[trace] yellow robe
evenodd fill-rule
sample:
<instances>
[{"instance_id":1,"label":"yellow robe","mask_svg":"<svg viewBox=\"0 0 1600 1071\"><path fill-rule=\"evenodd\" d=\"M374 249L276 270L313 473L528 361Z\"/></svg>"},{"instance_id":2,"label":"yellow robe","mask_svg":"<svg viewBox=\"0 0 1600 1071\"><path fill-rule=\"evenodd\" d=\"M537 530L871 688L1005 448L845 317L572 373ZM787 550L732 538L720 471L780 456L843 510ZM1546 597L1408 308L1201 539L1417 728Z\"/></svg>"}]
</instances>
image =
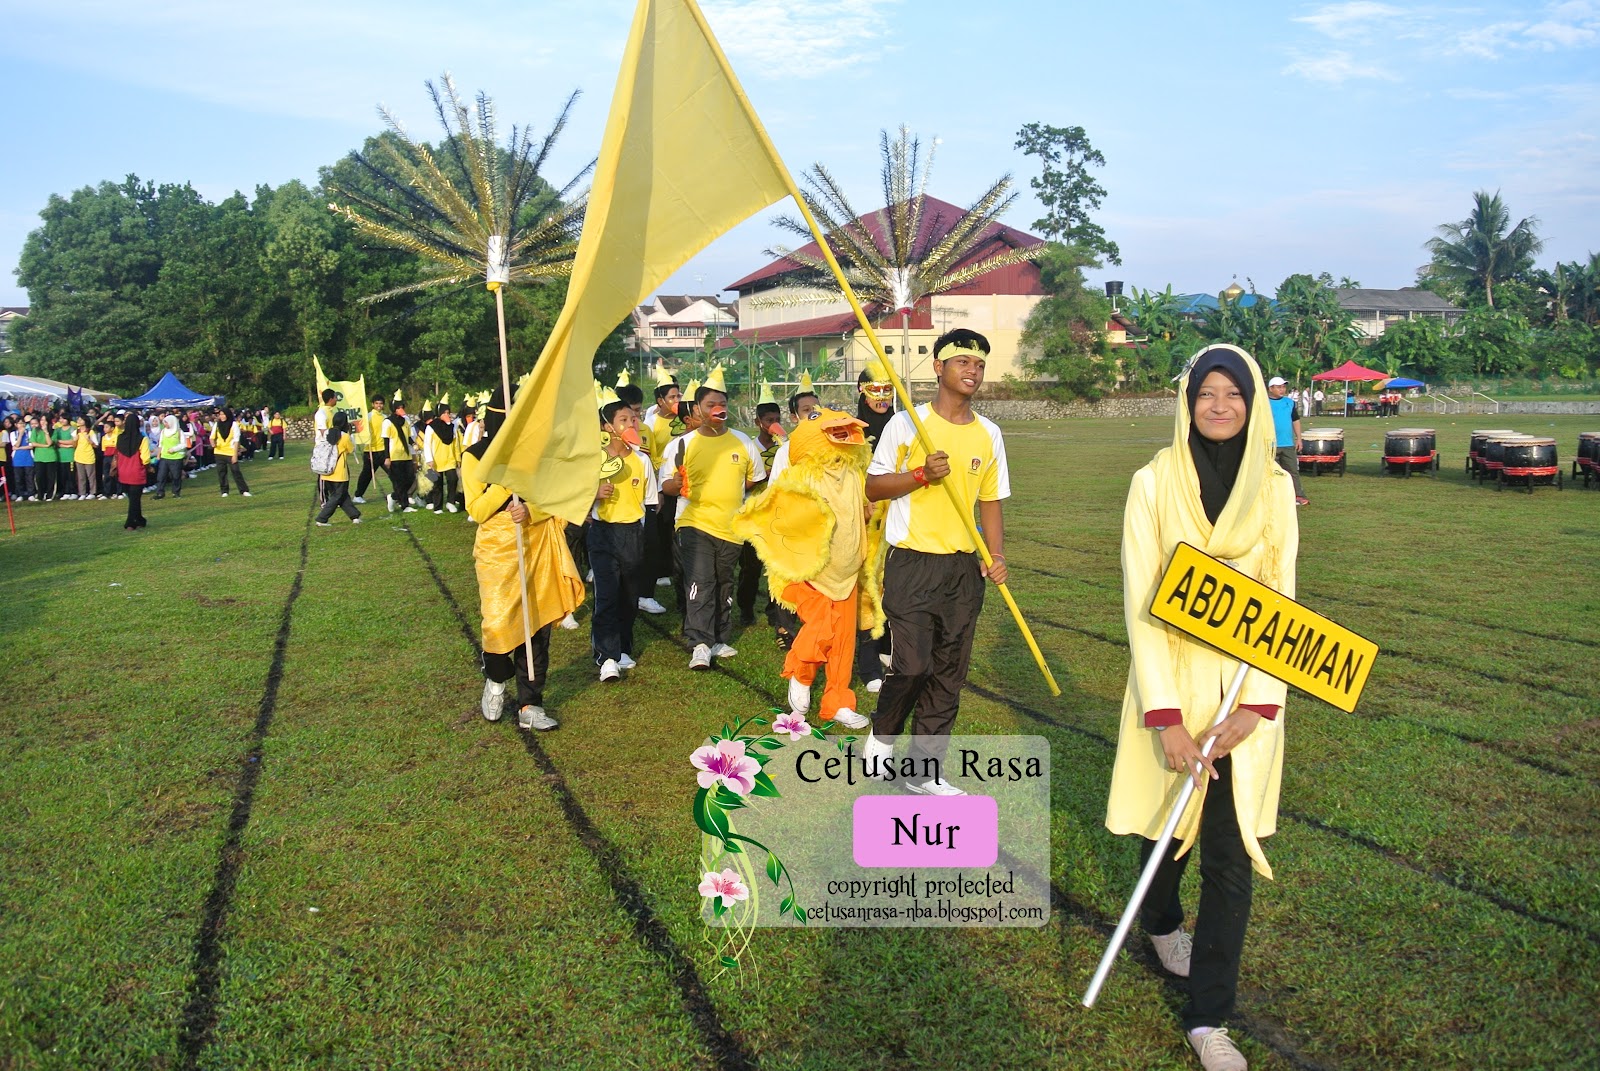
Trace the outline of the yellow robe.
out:
<instances>
[{"instance_id":1,"label":"yellow robe","mask_svg":"<svg viewBox=\"0 0 1600 1071\"><path fill-rule=\"evenodd\" d=\"M1178 542L1187 542L1293 598L1298 535L1292 479L1271 460L1275 438L1264 386L1257 369L1246 456L1228 504L1214 528L1204 515L1187 443L1189 415L1182 385L1174 443L1134 476L1125 511L1122 555L1126 622L1132 659L1124 698L1106 824L1112 833L1158 837L1185 775L1168 769L1158 731L1143 725L1147 710L1180 708L1185 730L1198 738L1209 726L1239 663L1150 616L1148 609L1165 566ZM1286 684L1253 669L1248 674L1238 702L1280 707L1277 720L1263 719L1252 734L1231 752L1235 806L1246 849L1256 870L1269 879L1273 875L1258 840L1275 832L1282 772ZM1204 791L1193 796L1174 834L1186 852L1197 838Z\"/></svg>"},{"instance_id":2,"label":"yellow robe","mask_svg":"<svg viewBox=\"0 0 1600 1071\"><path fill-rule=\"evenodd\" d=\"M500 485L486 485L478 475L480 458L466 453L462 466L462 485L468 512L478 522L473 551L479 587L484 650L493 653L508 653L524 643L534 632L573 611L584 602L584 584L565 540L565 521L530 510L530 520L522 526L524 570L527 576L528 624L523 621L523 591L518 581L516 524L502 507L511 493Z\"/></svg>"}]
</instances>

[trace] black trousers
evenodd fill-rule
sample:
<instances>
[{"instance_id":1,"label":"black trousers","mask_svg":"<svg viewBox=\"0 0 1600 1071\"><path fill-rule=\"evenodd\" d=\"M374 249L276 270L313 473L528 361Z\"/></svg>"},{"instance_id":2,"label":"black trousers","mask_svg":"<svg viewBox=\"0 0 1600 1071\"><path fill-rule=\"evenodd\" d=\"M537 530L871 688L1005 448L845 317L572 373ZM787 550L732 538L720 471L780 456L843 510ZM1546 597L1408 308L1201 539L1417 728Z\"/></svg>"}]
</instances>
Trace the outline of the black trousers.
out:
<instances>
[{"instance_id":1,"label":"black trousers","mask_svg":"<svg viewBox=\"0 0 1600 1071\"><path fill-rule=\"evenodd\" d=\"M731 638L731 614L734 595L734 572L742 544L723 540L692 527L682 527L677 531L686 601L684 635L691 645L714 646Z\"/></svg>"},{"instance_id":2,"label":"black trousers","mask_svg":"<svg viewBox=\"0 0 1600 1071\"><path fill-rule=\"evenodd\" d=\"M446 503L452 503L456 501L459 495L459 484L458 471L453 469L438 472L428 500L431 508L442 511Z\"/></svg>"},{"instance_id":3,"label":"black trousers","mask_svg":"<svg viewBox=\"0 0 1600 1071\"><path fill-rule=\"evenodd\" d=\"M268 458L285 459L285 454L284 450L285 442L283 434L274 434L270 436L268 452Z\"/></svg>"},{"instance_id":4,"label":"black trousers","mask_svg":"<svg viewBox=\"0 0 1600 1071\"><path fill-rule=\"evenodd\" d=\"M683 578L680 548L676 531L676 520L678 497L662 494L659 498L659 503L655 517L655 535L656 541L651 578L652 582L661 577L670 577L676 598L680 616L686 615L687 607Z\"/></svg>"},{"instance_id":5,"label":"black trousers","mask_svg":"<svg viewBox=\"0 0 1600 1071\"><path fill-rule=\"evenodd\" d=\"M1207 786L1196 849L1200 854L1201 888L1193 935L1188 1002L1181 1013L1184 1030L1220 1026L1233 1014L1243 946L1252 903L1253 872L1238 824L1231 777L1231 756L1215 761L1218 778ZM1141 909L1141 925L1149 935L1169 935L1183 923L1184 915L1179 898L1181 880L1194 850L1178 860L1171 857L1179 845L1174 841L1157 871ZM1154 841L1144 840L1141 852L1141 872L1154 847Z\"/></svg>"},{"instance_id":6,"label":"black trousers","mask_svg":"<svg viewBox=\"0 0 1600 1071\"><path fill-rule=\"evenodd\" d=\"M11 497L15 500L30 497L35 493L34 484L34 465L26 466L13 466L14 481L11 485Z\"/></svg>"},{"instance_id":7,"label":"black trousers","mask_svg":"<svg viewBox=\"0 0 1600 1071\"><path fill-rule=\"evenodd\" d=\"M55 484L55 471L56 467L54 462L40 462L35 464L35 482L38 496L44 500L49 500L54 496Z\"/></svg>"},{"instance_id":8,"label":"black trousers","mask_svg":"<svg viewBox=\"0 0 1600 1071\"><path fill-rule=\"evenodd\" d=\"M230 470L241 492L247 492L249 489L236 458L227 455L217 454L217 467L219 474L220 491L227 494L229 490L229 478Z\"/></svg>"},{"instance_id":9,"label":"black trousers","mask_svg":"<svg viewBox=\"0 0 1600 1071\"><path fill-rule=\"evenodd\" d=\"M745 543L741 545L738 567L738 579L736 591L736 601L742 620L748 620L753 617L755 604L759 588L763 567L755 548L751 544Z\"/></svg>"},{"instance_id":10,"label":"black trousers","mask_svg":"<svg viewBox=\"0 0 1600 1071\"><path fill-rule=\"evenodd\" d=\"M622 654L634 655L633 627L637 616L640 593L636 583L644 551L645 523L619 524L591 519L587 526L588 557L594 573L594 609L591 621L591 640L595 661L615 660Z\"/></svg>"},{"instance_id":11,"label":"black trousers","mask_svg":"<svg viewBox=\"0 0 1600 1071\"><path fill-rule=\"evenodd\" d=\"M481 661L486 678L499 684L517 678L518 706L543 706L543 693L548 671L551 625L546 625L533 634L531 641L533 652L533 665L529 667L525 645L519 645L511 652L497 653L483 652Z\"/></svg>"},{"instance_id":12,"label":"black trousers","mask_svg":"<svg viewBox=\"0 0 1600 1071\"><path fill-rule=\"evenodd\" d=\"M319 523L326 523L336 509L342 509L351 520L359 519L361 513L350 500L348 481L332 481L324 478L321 482L322 506L316 518Z\"/></svg>"},{"instance_id":13,"label":"black trousers","mask_svg":"<svg viewBox=\"0 0 1600 1071\"><path fill-rule=\"evenodd\" d=\"M127 515L124 527L133 528L142 528L147 525L142 513L142 494L144 489L143 485L124 485L124 491L127 501Z\"/></svg>"},{"instance_id":14,"label":"black trousers","mask_svg":"<svg viewBox=\"0 0 1600 1071\"><path fill-rule=\"evenodd\" d=\"M168 459L162 458L157 463L157 474L156 497L160 498L166 494L169 484L174 497L181 496L182 485L184 480L182 459Z\"/></svg>"},{"instance_id":15,"label":"black trousers","mask_svg":"<svg viewBox=\"0 0 1600 1071\"><path fill-rule=\"evenodd\" d=\"M910 752L913 758L943 761L958 710L960 691L965 682L978 615L983 603L985 581L979 571L980 560L975 553L932 554L896 547L889 551L884 574L884 607L891 631L891 665L882 687L873 720L873 735L882 739L899 736L909 716L914 737Z\"/></svg>"},{"instance_id":16,"label":"black trousers","mask_svg":"<svg viewBox=\"0 0 1600 1071\"><path fill-rule=\"evenodd\" d=\"M882 679L886 673L880 655L888 655L891 651L891 642L890 631L887 625L881 637L874 639L870 630L857 630L856 651L854 667L856 678L863 684Z\"/></svg>"},{"instance_id":17,"label":"black trousers","mask_svg":"<svg viewBox=\"0 0 1600 1071\"><path fill-rule=\"evenodd\" d=\"M389 463L388 473L390 475L396 510L402 510L410 506L410 494L415 483L415 462L409 459L405 460L392 459Z\"/></svg>"},{"instance_id":18,"label":"black trousers","mask_svg":"<svg viewBox=\"0 0 1600 1071\"><path fill-rule=\"evenodd\" d=\"M375 476L376 472L387 457L387 451L364 452L361 472L355 491L355 497L365 497L365 493Z\"/></svg>"}]
</instances>

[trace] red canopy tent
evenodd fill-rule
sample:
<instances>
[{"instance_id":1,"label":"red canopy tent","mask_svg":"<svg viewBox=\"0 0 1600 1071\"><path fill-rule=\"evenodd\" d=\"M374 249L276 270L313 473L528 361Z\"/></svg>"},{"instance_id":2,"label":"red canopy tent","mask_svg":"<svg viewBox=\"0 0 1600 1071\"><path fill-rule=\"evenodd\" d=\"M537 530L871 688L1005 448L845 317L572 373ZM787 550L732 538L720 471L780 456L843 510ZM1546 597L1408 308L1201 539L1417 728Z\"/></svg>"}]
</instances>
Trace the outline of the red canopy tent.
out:
<instances>
[{"instance_id":1,"label":"red canopy tent","mask_svg":"<svg viewBox=\"0 0 1600 1071\"><path fill-rule=\"evenodd\" d=\"M1353 361L1346 361L1342 366L1311 376L1313 381L1342 381L1346 382L1380 380L1389 378L1387 373L1360 366Z\"/></svg>"}]
</instances>

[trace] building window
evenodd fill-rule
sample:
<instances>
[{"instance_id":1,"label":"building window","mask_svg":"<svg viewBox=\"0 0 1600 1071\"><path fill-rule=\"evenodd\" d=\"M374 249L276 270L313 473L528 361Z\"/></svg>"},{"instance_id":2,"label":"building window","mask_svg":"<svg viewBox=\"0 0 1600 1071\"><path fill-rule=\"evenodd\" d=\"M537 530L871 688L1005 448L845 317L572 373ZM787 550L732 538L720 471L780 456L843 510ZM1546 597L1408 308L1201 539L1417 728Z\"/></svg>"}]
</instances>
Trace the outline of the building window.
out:
<instances>
[{"instance_id":1,"label":"building window","mask_svg":"<svg viewBox=\"0 0 1600 1071\"><path fill-rule=\"evenodd\" d=\"M662 338L669 337L670 328L663 326L654 326L652 330L653 337Z\"/></svg>"},{"instance_id":2,"label":"building window","mask_svg":"<svg viewBox=\"0 0 1600 1071\"><path fill-rule=\"evenodd\" d=\"M680 326L676 328L676 336L680 338L690 338L699 337L702 332L698 328L690 326L688 327Z\"/></svg>"}]
</instances>

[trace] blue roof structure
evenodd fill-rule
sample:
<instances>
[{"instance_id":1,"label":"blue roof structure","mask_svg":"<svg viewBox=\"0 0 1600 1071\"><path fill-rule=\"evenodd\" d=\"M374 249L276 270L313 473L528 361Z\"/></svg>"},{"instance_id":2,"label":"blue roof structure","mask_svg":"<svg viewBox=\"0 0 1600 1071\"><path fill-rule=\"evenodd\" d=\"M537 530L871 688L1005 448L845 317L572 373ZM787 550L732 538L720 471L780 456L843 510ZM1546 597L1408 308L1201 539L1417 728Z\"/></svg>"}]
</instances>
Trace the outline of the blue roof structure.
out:
<instances>
[{"instance_id":1,"label":"blue roof structure","mask_svg":"<svg viewBox=\"0 0 1600 1071\"><path fill-rule=\"evenodd\" d=\"M224 405L225 399L224 395L200 395L188 388L169 371L146 393L131 399L114 398L108 403L111 407L129 409L208 407Z\"/></svg>"}]
</instances>

